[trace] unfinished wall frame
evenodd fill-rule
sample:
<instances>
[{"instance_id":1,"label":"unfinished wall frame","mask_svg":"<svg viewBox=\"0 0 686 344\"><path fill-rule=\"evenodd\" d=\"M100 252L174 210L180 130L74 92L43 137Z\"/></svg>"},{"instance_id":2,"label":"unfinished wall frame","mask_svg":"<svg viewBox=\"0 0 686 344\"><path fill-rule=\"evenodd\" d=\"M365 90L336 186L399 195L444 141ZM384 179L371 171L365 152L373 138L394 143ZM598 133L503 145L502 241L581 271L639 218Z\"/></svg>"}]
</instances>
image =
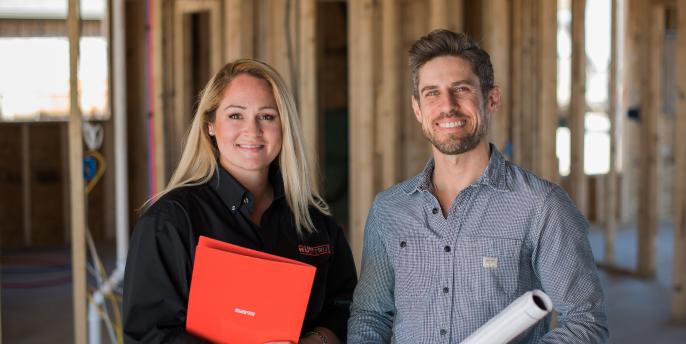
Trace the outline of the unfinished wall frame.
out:
<instances>
[{"instance_id":1,"label":"unfinished wall frame","mask_svg":"<svg viewBox=\"0 0 686 344\"><path fill-rule=\"evenodd\" d=\"M173 45L174 53L173 57L174 75L174 104L172 125L174 138L172 142L182 142L190 125L193 115L193 107L197 94L194 90L193 79L194 68L192 55L193 51L191 32L191 15L204 15L209 16L209 27L205 30L209 36L207 51L209 55L200 58L208 58L209 67L205 76L207 80L221 67L221 37L222 27L220 15L221 4L220 0L179 0L174 3ZM172 161L178 161L181 155L182 147L178 145L170 145ZM207 68L204 66L196 64L196 67Z\"/></svg>"},{"instance_id":2,"label":"unfinished wall frame","mask_svg":"<svg viewBox=\"0 0 686 344\"><path fill-rule=\"evenodd\" d=\"M641 148L641 161L639 173L638 228L638 251L637 274L642 277L651 278L655 276L656 268L657 207L658 200L655 190L658 190L658 122L662 114L662 88L662 56L665 19L665 9L663 5L653 4L645 4L645 13L650 14L645 17L648 37L645 41L645 47L640 53L646 63L640 74L640 79L645 87L641 88L641 105L642 109L640 117L643 138Z\"/></svg>"},{"instance_id":3,"label":"unfinished wall frame","mask_svg":"<svg viewBox=\"0 0 686 344\"><path fill-rule=\"evenodd\" d=\"M682 324L686 323L686 136L682 134L686 132L686 68L683 63L676 63L676 75L677 99L675 120L676 132L674 146L675 153L673 201L674 243L674 251L671 312L673 320ZM686 0L677 0L677 56L676 61L686 61Z\"/></svg>"}]
</instances>

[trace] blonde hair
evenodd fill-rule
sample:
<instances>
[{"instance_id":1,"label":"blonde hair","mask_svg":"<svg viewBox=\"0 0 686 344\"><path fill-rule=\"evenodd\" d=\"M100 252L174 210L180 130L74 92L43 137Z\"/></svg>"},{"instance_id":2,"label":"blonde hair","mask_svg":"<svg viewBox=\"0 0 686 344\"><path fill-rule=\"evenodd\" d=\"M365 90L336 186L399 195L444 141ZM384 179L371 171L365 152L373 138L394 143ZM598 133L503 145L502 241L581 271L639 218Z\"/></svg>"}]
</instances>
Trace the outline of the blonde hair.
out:
<instances>
[{"instance_id":1,"label":"blonde hair","mask_svg":"<svg viewBox=\"0 0 686 344\"><path fill-rule=\"evenodd\" d=\"M165 189L146 202L146 206L178 187L204 184L210 180L218 167L217 162L219 152L215 142L209 135L208 127L214 120L215 112L218 107L226 88L235 77L241 74L247 74L267 81L271 86L281 120L282 144L278 159L278 165L282 175L286 200L294 216L296 231L302 236L303 230L308 233L316 231L309 212L309 206L313 206L322 213L330 215L329 207L322 198L314 178L313 162L309 162L305 150L303 136L294 99L280 75L270 66L260 61L249 59L240 59L227 64L214 75L200 94L199 104L187 136L187 140L178 165Z\"/></svg>"}]
</instances>

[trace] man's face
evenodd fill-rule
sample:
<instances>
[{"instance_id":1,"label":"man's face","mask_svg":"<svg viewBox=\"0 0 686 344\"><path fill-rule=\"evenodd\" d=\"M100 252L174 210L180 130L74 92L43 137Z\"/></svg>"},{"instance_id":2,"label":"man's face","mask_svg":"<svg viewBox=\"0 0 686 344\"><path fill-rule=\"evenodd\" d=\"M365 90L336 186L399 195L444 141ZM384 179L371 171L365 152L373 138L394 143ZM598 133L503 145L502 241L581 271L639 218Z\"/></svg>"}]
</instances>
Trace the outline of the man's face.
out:
<instances>
[{"instance_id":1,"label":"man's face","mask_svg":"<svg viewBox=\"0 0 686 344\"><path fill-rule=\"evenodd\" d=\"M424 64L419 71L419 100L413 97L412 104L417 119L422 125L423 132L437 150L446 155L453 155L465 153L475 148L488 132L488 122L491 114L496 110L500 100L499 88L495 87L490 91L487 99L482 95L480 82L468 61L460 57L450 56L441 56L433 59Z\"/></svg>"}]
</instances>

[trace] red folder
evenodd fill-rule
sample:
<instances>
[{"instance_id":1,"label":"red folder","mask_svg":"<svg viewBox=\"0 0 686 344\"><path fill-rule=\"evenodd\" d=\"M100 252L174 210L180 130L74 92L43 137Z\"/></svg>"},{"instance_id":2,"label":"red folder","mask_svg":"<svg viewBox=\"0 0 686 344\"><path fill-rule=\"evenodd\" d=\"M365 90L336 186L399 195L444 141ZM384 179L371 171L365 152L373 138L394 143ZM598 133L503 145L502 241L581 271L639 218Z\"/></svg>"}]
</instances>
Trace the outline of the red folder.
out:
<instances>
[{"instance_id":1,"label":"red folder","mask_svg":"<svg viewBox=\"0 0 686 344\"><path fill-rule=\"evenodd\" d=\"M286 340L296 343L298 342L316 268L305 263L249 249L201 236L196 250L187 313L186 328L188 332L214 342L225 343L264 343L269 341Z\"/></svg>"}]
</instances>

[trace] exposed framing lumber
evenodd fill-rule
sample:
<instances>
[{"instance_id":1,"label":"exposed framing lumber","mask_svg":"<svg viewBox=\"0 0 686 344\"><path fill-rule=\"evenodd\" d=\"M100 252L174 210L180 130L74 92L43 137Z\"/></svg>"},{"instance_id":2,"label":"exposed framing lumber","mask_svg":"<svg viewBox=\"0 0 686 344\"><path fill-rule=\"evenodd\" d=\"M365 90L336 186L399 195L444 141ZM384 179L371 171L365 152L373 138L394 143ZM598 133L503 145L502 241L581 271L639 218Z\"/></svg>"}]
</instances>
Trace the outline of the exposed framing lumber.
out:
<instances>
[{"instance_id":1,"label":"exposed framing lumber","mask_svg":"<svg viewBox=\"0 0 686 344\"><path fill-rule=\"evenodd\" d=\"M674 176L673 180L675 184L673 194L674 202L674 252L672 294L672 318L676 321L682 323L686 322L686 137L682 134L686 132L686 66L682 63L676 63L676 75L677 99L675 121L676 131L674 147L675 155ZM677 0L678 29L677 36L677 56L676 61L686 61L686 0Z\"/></svg>"},{"instance_id":2,"label":"exposed framing lumber","mask_svg":"<svg viewBox=\"0 0 686 344\"><path fill-rule=\"evenodd\" d=\"M540 91L540 77L538 68L540 55L538 51L538 21L537 4L538 0L517 0L513 2L512 43L512 80L512 121L512 145L513 149L512 156L514 162L528 169L536 170L535 159L536 147L535 143L539 133L538 126L538 95Z\"/></svg>"},{"instance_id":3,"label":"exposed framing lumber","mask_svg":"<svg viewBox=\"0 0 686 344\"><path fill-rule=\"evenodd\" d=\"M375 195L374 178L375 167L374 154L374 134L375 104L374 65L369 62L373 60L375 46L374 33L376 2L372 0L348 1L349 55L349 110L350 128L355 128L349 132L350 154L349 174L350 178L350 218L349 239L358 270L361 264L362 246L366 217Z\"/></svg>"},{"instance_id":4,"label":"exposed framing lumber","mask_svg":"<svg viewBox=\"0 0 686 344\"><path fill-rule=\"evenodd\" d=\"M254 47L253 43L254 33L253 27L254 23L254 2L251 0L225 0L225 47L226 45L225 56L226 62L232 61L241 58L249 58L254 56Z\"/></svg>"},{"instance_id":5,"label":"exposed framing lumber","mask_svg":"<svg viewBox=\"0 0 686 344\"><path fill-rule=\"evenodd\" d=\"M377 132L380 142L382 161L382 188L387 188L400 181L399 152L400 142L399 138L401 121L397 118L400 111L400 100L397 95L402 94L401 62L400 36L398 0L383 0L381 4L381 13L382 26L381 30L382 40L382 75L382 86L381 91L382 95L379 100L380 120L384 123L383 130L378 125Z\"/></svg>"},{"instance_id":6,"label":"exposed framing lumber","mask_svg":"<svg viewBox=\"0 0 686 344\"><path fill-rule=\"evenodd\" d=\"M448 15L449 17L448 8L448 0L430 0L430 18L430 30L441 29L446 29L448 25Z\"/></svg>"},{"instance_id":7,"label":"exposed framing lumber","mask_svg":"<svg viewBox=\"0 0 686 344\"><path fill-rule=\"evenodd\" d=\"M553 182L558 182L559 176L556 155L556 130L558 121L557 86L557 42L556 38L557 32L557 1L543 0L538 0L538 40L538 67L537 71L539 89L535 95L538 100L537 108L538 116L538 139L533 146L537 154L535 160L537 173L542 177Z\"/></svg>"},{"instance_id":8,"label":"exposed framing lumber","mask_svg":"<svg viewBox=\"0 0 686 344\"><path fill-rule=\"evenodd\" d=\"M638 236L638 254L637 273L642 276L651 277L655 275L656 267L657 204L658 176L658 121L661 114L661 71L665 14L664 7L657 5L651 6L647 4L646 8L647 30L648 35L641 53L645 59L647 68L642 68L641 75L642 84L641 99L642 110L640 117L643 140L641 147L641 161L639 173Z\"/></svg>"},{"instance_id":9,"label":"exposed framing lumber","mask_svg":"<svg viewBox=\"0 0 686 344\"><path fill-rule=\"evenodd\" d=\"M621 58L622 45L619 41L624 20L623 13L620 2L616 0L612 0L611 5L611 43L609 73L608 96L609 109L608 114L611 126L610 139L610 161L609 172L606 178L605 208L604 206L605 218L604 247L603 262L608 265L615 264L615 248L617 224L617 208L619 193L617 162L619 158L616 150L619 145L621 134L621 122L622 118L621 113L623 108L621 91L619 79L621 70Z\"/></svg>"},{"instance_id":10,"label":"exposed framing lumber","mask_svg":"<svg viewBox=\"0 0 686 344\"><path fill-rule=\"evenodd\" d=\"M316 32L317 24L317 5L315 0L302 0L297 3L299 15L298 28L298 75L297 79L299 111L309 161L313 162L318 160L319 132L319 122L317 80L317 36ZM312 171L312 176L318 179L318 167L311 164Z\"/></svg>"},{"instance_id":11,"label":"exposed framing lumber","mask_svg":"<svg viewBox=\"0 0 686 344\"><path fill-rule=\"evenodd\" d=\"M21 160L21 166L22 199L23 208L22 210L23 224L23 230L24 244L27 246L31 245L32 241L32 234L31 211L32 206L31 195L31 187L30 140L30 128L28 123L20 123L21 131Z\"/></svg>"},{"instance_id":12,"label":"exposed framing lumber","mask_svg":"<svg viewBox=\"0 0 686 344\"><path fill-rule=\"evenodd\" d=\"M173 60L174 70L174 105L173 118L174 136L179 143L184 138L190 125L193 114L191 113L194 100L197 95L193 93L190 80L193 67L190 65L191 61L190 33L188 26L188 15L204 12L209 14L210 21L209 34L209 59L210 67L207 79L221 67L221 32L220 9L221 3L217 0L180 0L175 2L174 15L174 56ZM175 161L181 157L182 146L178 145L171 148L172 156Z\"/></svg>"},{"instance_id":13,"label":"exposed framing lumber","mask_svg":"<svg viewBox=\"0 0 686 344\"><path fill-rule=\"evenodd\" d=\"M494 143L499 150L503 150L506 143L510 141L510 134L509 130L511 110L510 109L510 60L510 14L509 7L511 2L507 0L487 0L483 2L483 8L481 20L483 26L482 45L487 52L489 52L494 70L495 78L495 83L500 87L502 96L501 107L497 114L491 117L491 126L490 141Z\"/></svg>"},{"instance_id":14,"label":"exposed framing lumber","mask_svg":"<svg viewBox=\"0 0 686 344\"><path fill-rule=\"evenodd\" d=\"M71 220L71 248L72 270L73 315L74 343L85 344L87 332L86 326L87 322L86 311L87 292L86 287L86 273L85 230L86 226L84 185L82 171L83 146L82 135L82 117L79 105L78 76L79 43L80 37L80 13L78 0L69 0L67 22L69 37L70 113L68 126L69 138L69 160Z\"/></svg>"},{"instance_id":15,"label":"exposed framing lumber","mask_svg":"<svg viewBox=\"0 0 686 344\"><path fill-rule=\"evenodd\" d=\"M587 190L587 179L584 170L584 161L585 113L586 108L585 97L586 67L585 44L585 16L586 0L572 0L572 74L569 119L569 125L571 138L570 181L570 194L577 207L583 214L587 214L588 209Z\"/></svg>"},{"instance_id":16,"label":"exposed framing lumber","mask_svg":"<svg viewBox=\"0 0 686 344\"><path fill-rule=\"evenodd\" d=\"M522 125L520 118L523 111L522 106L522 99L524 99L524 90L527 89L522 87L522 79L526 72L522 70L521 64L525 57L523 55L524 40L523 35L523 12L525 11L524 0L512 0L512 19L511 28L512 26L511 65L511 83L512 87L510 93L511 97L510 106L511 126L509 127L511 142L513 149L511 158L515 162L521 164L521 160L519 154L521 143L521 129Z\"/></svg>"},{"instance_id":17,"label":"exposed framing lumber","mask_svg":"<svg viewBox=\"0 0 686 344\"><path fill-rule=\"evenodd\" d=\"M162 190L166 184L166 165L167 161L166 156L167 149L165 133L165 117L164 115L166 86L164 80L164 58L163 31L164 27L163 18L163 10L168 8L164 6L164 0L152 0L150 4L152 13L151 54L151 58L152 80L151 85L153 94L151 108L152 112L153 136L152 149L154 153L150 159L153 159L152 165L154 169L150 188L153 195Z\"/></svg>"}]
</instances>

